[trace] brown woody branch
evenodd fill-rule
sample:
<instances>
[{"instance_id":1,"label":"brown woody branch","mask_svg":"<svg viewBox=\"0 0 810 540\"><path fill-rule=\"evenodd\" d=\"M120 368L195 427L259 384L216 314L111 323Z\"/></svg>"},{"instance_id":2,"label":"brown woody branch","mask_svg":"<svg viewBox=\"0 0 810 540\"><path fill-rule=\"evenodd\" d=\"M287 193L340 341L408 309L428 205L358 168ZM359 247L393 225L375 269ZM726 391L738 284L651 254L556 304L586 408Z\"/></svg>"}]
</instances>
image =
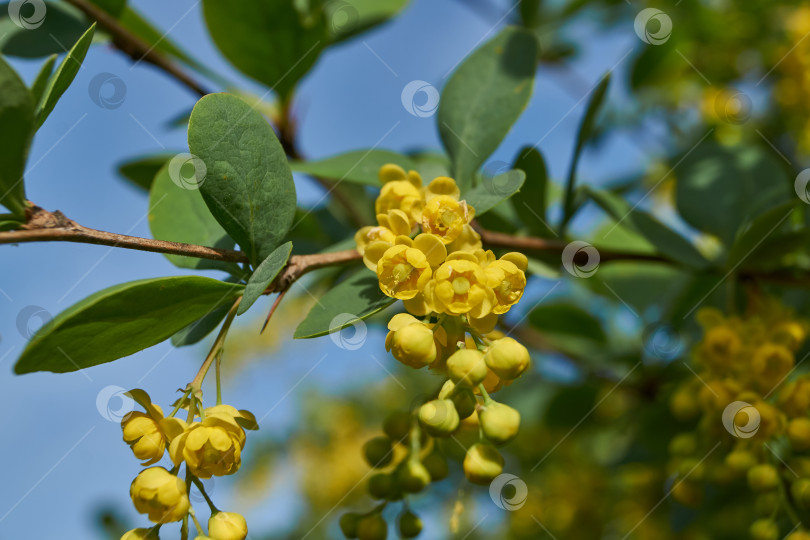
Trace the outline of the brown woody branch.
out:
<instances>
[{"instance_id":1,"label":"brown woody branch","mask_svg":"<svg viewBox=\"0 0 810 540\"><path fill-rule=\"evenodd\" d=\"M202 96L210 93L187 74L181 70L178 66L163 55L154 50L154 46L147 43L124 27L113 17L104 10L85 0L65 0L80 10L89 18L96 21L100 27L110 34L113 44L136 62L145 61L157 67L176 79L195 92Z\"/></svg>"},{"instance_id":2,"label":"brown woody branch","mask_svg":"<svg viewBox=\"0 0 810 540\"><path fill-rule=\"evenodd\" d=\"M117 234L85 227L68 218L58 211L50 212L34 205L28 209L27 221L19 230L0 232L0 244L10 244L59 241L100 245L151 252L178 255L225 262L242 263L249 262L246 254L241 251L220 249L191 244L157 240ZM305 273L323 267L353 262L361 259L360 254L354 249L335 252L291 256L286 266L267 290L267 293L284 291Z\"/></svg>"}]
</instances>

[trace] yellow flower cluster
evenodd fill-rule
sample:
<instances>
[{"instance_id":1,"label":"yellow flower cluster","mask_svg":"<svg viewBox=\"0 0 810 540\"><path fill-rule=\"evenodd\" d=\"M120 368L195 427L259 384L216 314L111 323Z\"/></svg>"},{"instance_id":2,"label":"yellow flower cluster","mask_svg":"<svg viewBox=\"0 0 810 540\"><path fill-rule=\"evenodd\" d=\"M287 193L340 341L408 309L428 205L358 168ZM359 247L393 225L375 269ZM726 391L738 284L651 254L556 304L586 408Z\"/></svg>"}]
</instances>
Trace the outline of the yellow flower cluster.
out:
<instances>
[{"instance_id":1,"label":"yellow flower cluster","mask_svg":"<svg viewBox=\"0 0 810 540\"><path fill-rule=\"evenodd\" d=\"M229 405L218 405L202 410L196 398L185 397L178 400L173 413L166 418L161 408L151 402L149 395L141 389L133 389L127 393L133 400L144 408L144 412L134 410L122 419L123 438L138 459L144 460L143 465L153 465L163 457L167 448L174 467L171 471L159 466L146 468L137 475L130 486L130 495L136 510L158 525L184 520L193 515L188 495L191 484L195 479L233 474L240 468L241 453L245 443L245 429L258 429L255 418L250 412L236 409ZM243 540L248 535L244 518L238 514L217 511L212 507L213 512L209 522L209 536L198 536L197 539L226 540ZM126 532L121 540L158 538L157 528L147 529L139 528ZM188 422L173 416L182 406L189 409ZM182 462L186 463L187 473L185 482L176 475ZM199 410L200 421L194 421Z\"/></svg>"},{"instance_id":2,"label":"yellow flower cluster","mask_svg":"<svg viewBox=\"0 0 810 540\"><path fill-rule=\"evenodd\" d=\"M751 536L758 539L782 538L775 517L780 511L795 515L793 505L803 510L810 510L810 458L801 454L810 449L810 374L795 375L796 353L802 345L810 328L806 322L797 320L791 311L771 300L754 298L746 317L726 316L714 308L698 311L697 319L703 329L703 338L693 349L692 358L696 374L675 388L670 400L670 410L681 421L697 422L697 429L677 435L670 443L671 469L674 476L673 498L686 506L696 506L701 502L705 483L727 484L743 477L755 494L758 519L751 524ZM796 531L787 537L791 540L807 538L808 532L796 526ZM726 452L708 452L721 443ZM774 451L776 443L784 449L778 456ZM792 497L779 495L789 491Z\"/></svg>"},{"instance_id":3,"label":"yellow flower cluster","mask_svg":"<svg viewBox=\"0 0 810 540\"><path fill-rule=\"evenodd\" d=\"M521 376L530 366L530 352L514 339L494 330L499 318L521 299L526 283L527 258L522 253L507 253L499 257L482 247L481 238L471 225L476 210L464 201L454 179L440 175L425 186L419 174L388 163L380 169L381 192L376 201L377 225L360 228L354 239L367 267L376 272L382 293L402 301L407 312L394 315L389 322L385 346L398 361L414 369L427 367L446 378L436 396L413 411L393 415L384 424L385 435L369 440L364 449L368 464L382 470L369 478L368 493L382 504L366 514L348 513L341 520L341 528L348 538L376 539L385 537L386 524L379 511L388 502L422 490L431 482L447 476L447 462L436 447L437 438L450 437L464 423L476 423L481 438L467 449L462 467L469 482L487 485L503 471L504 461L496 446L508 443L517 435L521 417L517 410L493 400L489 395ZM399 533L407 539L421 532L421 520L406 507L399 518Z\"/></svg>"},{"instance_id":4,"label":"yellow flower cluster","mask_svg":"<svg viewBox=\"0 0 810 540\"><path fill-rule=\"evenodd\" d=\"M779 76L774 86L773 94L777 102L786 112L785 119L791 132L796 139L798 148L805 154L810 153L810 120L808 120L808 106L805 97L810 91L810 78L807 74L810 70L810 44L804 39L810 31L810 6L800 5L785 17L785 42L773 52L773 62L777 62Z\"/></svg>"}]
</instances>

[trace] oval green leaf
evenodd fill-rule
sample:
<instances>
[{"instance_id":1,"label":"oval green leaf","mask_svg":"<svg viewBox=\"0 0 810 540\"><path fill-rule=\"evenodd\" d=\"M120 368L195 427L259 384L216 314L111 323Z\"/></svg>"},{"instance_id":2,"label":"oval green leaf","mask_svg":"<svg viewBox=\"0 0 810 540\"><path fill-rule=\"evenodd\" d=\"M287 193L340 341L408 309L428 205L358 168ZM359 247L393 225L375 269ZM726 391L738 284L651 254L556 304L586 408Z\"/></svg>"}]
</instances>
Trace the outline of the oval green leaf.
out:
<instances>
[{"instance_id":1,"label":"oval green leaf","mask_svg":"<svg viewBox=\"0 0 810 540\"><path fill-rule=\"evenodd\" d=\"M264 117L239 98L225 93L208 95L199 100L193 109L189 124L188 141L191 152L205 163L205 171L197 170L200 187L200 192L212 214L247 255L254 267L271 253L286 235L292 224L296 208L296 197L294 181L283 149L271 127Z\"/></svg>"},{"instance_id":2,"label":"oval green leaf","mask_svg":"<svg viewBox=\"0 0 810 540\"><path fill-rule=\"evenodd\" d=\"M246 285L242 301L237 309L237 315L241 315L247 311L264 292L282 269L286 265L292 250L292 242L286 242L275 250L258 266L249 279Z\"/></svg>"},{"instance_id":3,"label":"oval green leaf","mask_svg":"<svg viewBox=\"0 0 810 540\"><path fill-rule=\"evenodd\" d=\"M509 26L493 39L482 46L467 57L450 78L441 95L438 112L438 126L441 139L452 160L456 179L463 191L472 186L474 174L499 145L527 105L533 89L537 52L537 40L530 31Z\"/></svg>"},{"instance_id":4,"label":"oval green leaf","mask_svg":"<svg viewBox=\"0 0 810 540\"><path fill-rule=\"evenodd\" d=\"M25 212L25 194L23 175L28 152L34 129L34 105L30 92L16 72L0 56L0 127L0 164L0 203L16 215L23 216Z\"/></svg>"},{"instance_id":5,"label":"oval green leaf","mask_svg":"<svg viewBox=\"0 0 810 540\"><path fill-rule=\"evenodd\" d=\"M120 284L98 292L72 306L52 319L35 334L14 367L17 374L45 371L61 373L73 371L113 361L160 343L191 323L224 305L230 304L242 294L243 286L198 276L178 276L143 280Z\"/></svg>"}]
</instances>

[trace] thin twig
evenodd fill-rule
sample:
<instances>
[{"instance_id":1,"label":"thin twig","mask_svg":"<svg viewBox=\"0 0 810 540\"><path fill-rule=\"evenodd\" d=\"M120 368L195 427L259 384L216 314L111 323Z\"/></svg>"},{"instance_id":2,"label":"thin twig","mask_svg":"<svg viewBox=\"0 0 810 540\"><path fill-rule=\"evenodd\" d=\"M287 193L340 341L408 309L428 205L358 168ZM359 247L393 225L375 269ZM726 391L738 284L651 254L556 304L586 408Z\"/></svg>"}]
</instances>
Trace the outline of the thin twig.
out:
<instances>
[{"instance_id":1,"label":"thin twig","mask_svg":"<svg viewBox=\"0 0 810 540\"><path fill-rule=\"evenodd\" d=\"M154 65L176 79L195 92L202 96L211 93L180 69L177 65L155 50L154 46L147 43L124 27L113 17L104 10L85 0L65 0L86 14L90 19L94 20L111 36L113 44L136 62L144 61Z\"/></svg>"}]
</instances>

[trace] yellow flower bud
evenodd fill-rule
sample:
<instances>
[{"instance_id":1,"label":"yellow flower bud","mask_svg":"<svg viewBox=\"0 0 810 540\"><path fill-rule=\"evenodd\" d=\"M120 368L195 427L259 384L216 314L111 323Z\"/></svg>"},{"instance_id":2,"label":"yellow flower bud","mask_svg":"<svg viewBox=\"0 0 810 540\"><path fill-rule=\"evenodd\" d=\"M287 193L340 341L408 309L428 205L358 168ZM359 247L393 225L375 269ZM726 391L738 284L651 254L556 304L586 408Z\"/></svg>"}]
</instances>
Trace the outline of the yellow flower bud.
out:
<instances>
[{"instance_id":1,"label":"yellow flower bud","mask_svg":"<svg viewBox=\"0 0 810 540\"><path fill-rule=\"evenodd\" d=\"M499 377L503 379L510 380L517 378L528 369L531 360L528 349L511 337L504 337L491 343L486 352L484 359L488 367Z\"/></svg>"},{"instance_id":2,"label":"yellow flower bud","mask_svg":"<svg viewBox=\"0 0 810 540\"><path fill-rule=\"evenodd\" d=\"M421 217L421 223L423 231L438 236L445 244L449 244L461 236L464 226L468 224L474 216L474 209L463 201L459 201L448 195L438 195L431 198L424 207Z\"/></svg>"},{"instance_id":3,"label":"yellow flower bud","mask_svg":"<svg viewBox=\"0 0 810 540\"><path fill-rule=\"evenodd\" d=\"M784 540L810 540L810 533L800 530L792 533L787 536Z\"/></svg>"},{"instance_id":4,"label":"yellow flower bud","mask_svg":"<svg viewBox=\"0 0 810 540\"><path fill-rule=\"evenodd\" d=\"M673 499L684 506L691 508L694 508L698 506L702 500L703 496L703 491L700 485L696 482L688 480L678 480L674 485L671 492Z\"/></svg>"},{"instance_id":5,"label":"yellow flower bud","mask_svg":"<svg viewBox=\"0 0 810 540\"><path fill-rule=\"evenodd\" d=\"M792 417L798 417L805 416L810 410L810 375L802 375L785 385L784 389L780 393L778 402L781 409L788 415Z\"/></svg>"},{"instance_id":6,"label":"yellow flower bud","mask_svg":"<svg viewBox=\"0 0 810 540\"><path fill-rule=\"evenodd\" d=\"M189 500L187 495L185 482L162 467L152 467L141 471L133 481L130 488L130 495L137 512L147 514L149 519L156 523L166 523L179 521L185 517L189 508Z\"/></svg>"},{"instance_id":7,"label":"yellow flower bud","mask_svg":"<svg viewBox=\"0 0 810 540\"><path fill-rule=\"evenodd\" d=\"M448 380L444 384L438 395L439 399L451 399L460 419L468 418L475 410L477 403L475 395L469 388L457 386L452 380Z\"/></svg>"},{"instance_id":8,"label":"yellow flower bud","mask_svg":"<svg viewBox=\"0 0 810 540\"><path fill-rule=\"evenodd\" d=\"M233 474L238 470L241 464L241 453L245 443L245 434L243 426L252 429L257 429L253 416L246 411L239 411L227 404L206 408L204 420L189 425L184 433L173 440L169 450L173 463L178 466L184 459L190 471L196 476L207 479L213 475L218 476Z\"/></svg>"},{"instance_id":9,"label":"yellow flower bud","mask_svg":"<svg viewBox=\"0 0 810 540\"><path fill-rule=\"evenodd\" d=\"M430 280L432 273L429 263L424 253L418 249L399 244L391 247L379 259L376 270L379 280L380 289L388 296L399 299L410 299L423 290Z\"/></svg>"},{"instance_id":10,"label":"yellow flower bud","mask_svg":"<svg viewBox=\"0 0 810 540\"><path fill-rule=\"evenodd\" d=\"M498 445L507 443L517 435L519 429L520 419L520 415L518 411L513 408L501 403L493 402L489 402L479 413L479 420L484 436L490 441Z\"/></svg>"},{"instance_id":11,"label":"yellow flower bud","mask_svg":"<svg viewBox=\"0 0 810 540\"><path fill-rule=\"evenodd\" d=\"M669 407L672 414L675 418L681 421L687 421L692 419L700 414L700 407L697 399L695 399L695 393L697 390L690 385L681 385L675 391L670 398Z\"/></svg>"},{"instance_id":12,"label":"yellow flower bud","mask_svg":"<svg viewBox=\"0 0 810 540\"><path fill-rule=\"evenodd\" d=\"M476 443L467 450L463 463L463 467L466 478L471 482L477 484L488 484L495 478L502 473L504 462L503 458L496 448L490 444L482 443Z\"/></svg>"},{"instance_id":13,"label":"yellow flower bud","mask_svg":"<svg viewBox=\"0 0 810 540\"><path fill-rule=\"evenodd\" d=\"M383 165L378 172L378 177L381 183L384 184L391 181L406 180L407 178L407 172L400 166L395 164L389 163Z\"/></svg>"},{"instance_id":14,"label":"yellow flower bud","mask_svg":"<svg viewBox=\"0 0 810 540\"><path fill-rule=\"evenodd\" d=\"M486 266L485 271L487 278L487 284L493 290L496 300L496 304L491 311L496 314L502 314L507 312L511 307L519 301L523 294L526 284L526 278L524 272L518 268L515 264L507 260L501 259Z\"/></svg>"},{"instance_id":15,"label":"yellow flower bud","mask_svg":"<svg viewBox=\"0 0 810 540\"><path fill-rule=\"evenodd\" d=\"M778 525L772 519L766 518L756 520L752 523L749 529L749 533L752 539L753 540L777 540L781 537L780 534Z\"/></svg>"},{"instance_id":16,"label":"yellow flower bud","mask_svg":"<svg viewBox=\"0 0 810 540\"><path fill-rule=\"evenodd\" d=\"M486 378L488 371L487 365L484 360L484 354L477 350L473 349L459 349L447 359L447 371L450 378L455 384L468 387L475 387L479 384Z\"/></svg>"},{"instance_id":17,"label":"yellow flower bud","mask_svg":"<svg viewBox=\"0 0 810 540\"><path fill-rule=\"evenodd\" d=\"M158 533L156 528L137 528L126 532L121 538L120 540L159 540Z\"/></svg>"},{"instance_id":18,"label":"yellow flower bud","mask_svg":"<svg viewBox=\"0 0 810 540\"><path fill-rule=\"evenodd\" d=\"M405 510L399 517L398 526L401 538L413 538L419 535L423 528L422 520L415 514L409 510Z\"/></svg>"},{"instance_id":19,"label":"yellow flower bud","mask_svg":"<svg viewBox=\"0 0 810 540\"><path fill-rule=\"evenodd\" d=\"M743 450L734 450L727 455L724 462L734 471L738 473L744 473L748 471L757 464L756 457L750 452Z\"/></svg>"},{"instance_id":20,"label":"yellow flower bud","mask_svg":"<svg viewBox=\"0 0 810 540\"><path fill-rule=\"evenodd\" d=\"M371 515L362 517L358 522L357 531L357 536L358 540L386 540L388 531L387 524L382 516L378 512Z\"/></svg>"},{"instance_id":21,"label":"yellow flower bud","mask_svg":"<svg viewBox=\"0 0 810 540\"><path fill-rule=\"evenodd\" d=\"M740 337L734 329L727 325L719 325L708 329L705 334L703 342L700 349L701 357L709 367L721 371L729 367L733 360L739 353L742 347Z\"/></svg>"},{"instance_id":22,"label":"yellow flower bud","mask_svg":"<svg viewBox=\"0 0 810 540\"><path fill-rule=\"evenodd\" d=\"M445 436L450 434L458 428L460 420L459 416L452 401L448 399L438 399L427 402L420 407L418 415L420 422L427 432L434 436Z\"/></svg>"},{"instance_id":23,"label":"yellow flower bud","mask_svg":"<svg viewBox=\"0 0 810 540\"><path fill-rule=\"evenodd\" d=\"M429 472L422 463L413 459L408 459L398 467L396 472L397 478L397 483L404 492L411 493L416 493L421 491L431 482L431 477Z\"/></svg>"},{"instance_id":24,"label":"yellow flower bud","mask_svg":"<svg viewBox=\"0 0 810 540\"><path fill-rule=\"evenodd\" d=\"M208 522L209 535L218 540L244 540L248 534L248 527L245 519L241 514L230 512L217 512L211 516Z\"/></svg>"},{"instance_id":25,"label":"yellow flower bud","mask_svg":"<svg viewBox=\"0 0 810 540\"><path fill-rule=\"evenodd\" d=\"M695 453L697 446L697 440L695 434L690 432L686 432L677 435L670 441L668 449L671 455L685 457L690 456Z\"/></svg>"},{"instance_id":26,"label":"yellow flower bud","mask_svg":"<svg viewBox=\"0 0 810 540\"><path fill-rule=\"evenodd\" d=\"M407 180L394 180L384 184L378 197L375 203L375 214L386 214L391 210L400 210L404 212L414 224L421 221L423 201L420 190Z\"/></svg>"},{"instance_id":27,"label":"yellow flower bud","mask_svg":"<svg viewBox=\"0 0 810 540\"><path fill-rule=\"evenodd\" d=\"M748 470L747 477L749 487L754 491L758 493L768 492L774 490L779 486L780 480L779 474L774 466L767 464L760 464L752 467Z\"/></svg>"},{"instance_id":28,"label":"yellow flower bud","mask_svg":"<svg viewBox=\"0 0 810 540\"><path fill-rule=\"evenodd\" d=\"M166 445L175 437L185 431L186 425L182 420L174 418L164 418L162 409L151 402L149 395L141 389L133 389L126 393L145 409L145 412L135 411L128 413L122 420L123 439L131 448L135 457L144 461L143 465L151 465L157 462L162 458Z\"/></svg>"},{"instance_id":29,"label":"yellow flower bud","mask_svg":"<svg viewBox=\"0 0 810 540\"><path fill-rule=\"evenodd\" d=\"M433 280L429 282L425 290L425 295L428 303L432 305L436 311L453 315L468 314L475 318L481 318L489 314L496 302L495 294L487 285L486 275L478 263L473 261L454 258L443 263L433 274Z\"/></svg>"},{"instance_id":30,"label":"yellow flower bud","mask_svg":"<svg viewBox=\"0 0 810 540\"><path fill-rule=\"evenodd\" d=\"M794 450L801 451L810 450L810 418L806 417L802 417L791 420L788 424L787 429L788 437L794 449Z\"/></svg>"},{"instance_id":31,"label":"yellow flower bud","mask_svg":"<svg viewBox=\"0 0 810 540\"><path fill-rule=\"evenodd\" d=\"M460 191L454 179L446 176L440 176L432 180L424 190L424 195L426 202L428 202L438 196L448 196L455 200L459 200L460 195Z\"/></svg>"},{"instance_id":32,"label":"yellow flower bud","mask_svg":"<svg viewBox=\"0 0 810 540\"><path fill-rule=\"evenodd\" d=\"M386 339L386 349L390 350L394 358L406 365L416 369L432 364L436 359L438 353L433 331L423 323L418 321L398 328L389 333Z\"/></svg>"}]
</instances>

